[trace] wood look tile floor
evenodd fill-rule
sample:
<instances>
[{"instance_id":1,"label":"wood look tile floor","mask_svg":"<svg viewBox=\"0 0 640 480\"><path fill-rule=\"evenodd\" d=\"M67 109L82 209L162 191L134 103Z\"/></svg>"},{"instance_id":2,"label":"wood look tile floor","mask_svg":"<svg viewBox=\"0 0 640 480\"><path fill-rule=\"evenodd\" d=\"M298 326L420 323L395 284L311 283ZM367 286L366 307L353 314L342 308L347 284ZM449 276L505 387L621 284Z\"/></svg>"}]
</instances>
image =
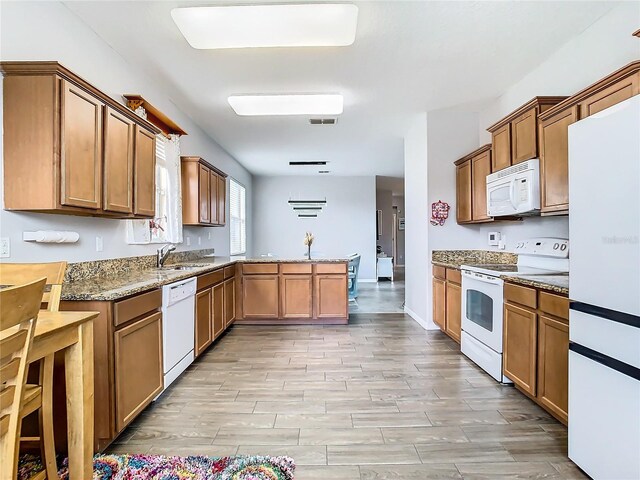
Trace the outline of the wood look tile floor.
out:
<instances>
[{"instance_id":1,"label":"wood look tile floor","mask_svg":"<svg viewBox=\"0 0 640 480\"><path fill-rule=\"evenodd\" d=\"M567 458L567 429L512 387L501 386L460 353L458 345L440 332L426 332L405 314L352 314L349 326L234 326L172 385L159 400L147 409L109 448L111 453L152 453L170 455L204 455L219 456L239 454L289 455L297 461L296 479L467 479L574 479L587 478Z\"/></svg>"}]
</instances>

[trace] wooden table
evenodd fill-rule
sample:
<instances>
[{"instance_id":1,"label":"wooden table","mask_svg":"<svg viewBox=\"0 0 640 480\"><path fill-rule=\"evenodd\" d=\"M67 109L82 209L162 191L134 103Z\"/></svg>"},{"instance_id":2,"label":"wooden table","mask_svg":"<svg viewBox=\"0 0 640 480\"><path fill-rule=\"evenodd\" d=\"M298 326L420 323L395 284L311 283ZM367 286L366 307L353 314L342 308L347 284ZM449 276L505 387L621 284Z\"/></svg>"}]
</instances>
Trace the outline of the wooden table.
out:
<instances>
[{"instance_id":1,"label":"wooden table","mask_svg":"<svg viewBox=\"0 0 640 480\"><path fill-rule=\"evenodd\" d=\"M88 480L93 478L93 441L94 411L93 320L99 312L53 312L41 310L38 317L28 362L34 362L48 355L61 351L65 351L65 371L67 399L67 424L69 467L69 479L74 480Z\"/></svg>"}]
</instances>

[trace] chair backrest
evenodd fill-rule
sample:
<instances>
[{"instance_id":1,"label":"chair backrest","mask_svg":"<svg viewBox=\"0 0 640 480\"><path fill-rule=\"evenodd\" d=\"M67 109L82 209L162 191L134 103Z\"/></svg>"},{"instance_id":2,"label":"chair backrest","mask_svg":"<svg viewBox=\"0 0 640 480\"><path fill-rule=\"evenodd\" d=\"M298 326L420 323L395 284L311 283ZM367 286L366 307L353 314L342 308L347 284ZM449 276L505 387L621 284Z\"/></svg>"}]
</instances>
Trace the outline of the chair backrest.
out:
<instances>
[{"instance_id":1,"label":"chair backrest","mask_svg":"<svg viewBox=\"0 0 640 480\"><path fill-rule=\"evenodd\" d=\"M28 355L32 342L37 316L41 305L46 279L42 278L28 284L0 289L0 450L2 461L0 465L0 479L16 478L19 448L21 422L20 413L28 369Z\"/></svg>"},{"instance_id":2,"label":"chair backrest","mask_svg":"<svg viewBox=\"0 0 640 480\"><path fill-rule=\"evenodd\" d=\"M50 286L50 290L44 293L42 302L46 305L46 310L53 311L59 311L60 300L67 262L55 262L51 263L0 263L0 285L22 285L44 277L46 281L47 286Z\"/></svg>"},{"instance_id":3,"label":"chair backrest","mask_svg":"<svg viewBox=\"0 0 640 480\"><path fill-rule=\"evenodd\" d=\"M349 261L349 270L355 273L356 279L358 274L361 255L358 255L351 257Z\"/></svg>"}]
</instances>

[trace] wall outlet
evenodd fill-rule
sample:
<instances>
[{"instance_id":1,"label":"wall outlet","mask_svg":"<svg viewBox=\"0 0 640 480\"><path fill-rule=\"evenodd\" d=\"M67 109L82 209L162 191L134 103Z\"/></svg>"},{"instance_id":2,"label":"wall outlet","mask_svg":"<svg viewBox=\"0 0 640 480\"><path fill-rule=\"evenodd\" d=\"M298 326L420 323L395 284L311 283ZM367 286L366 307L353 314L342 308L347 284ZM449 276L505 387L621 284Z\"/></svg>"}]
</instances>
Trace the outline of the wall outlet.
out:
<instances>
[{"instance_id":1,"label":"wall outlet","mask_svg":"<svg viewBox=\"0 0 640 480\"><path fill-rule=\"evenodd\" d=\"M497 245L499 250L505 250L506 246L506 235L502 235L499 241L498 240L498 245Z\"/></svg>"},{"instance_id":2,"label":"wall outlet","mask_svg":"<svg viewBox=\"0 0 640 480\"><path fill-rule=\"evenodd\" d=\"M102 252L103 250L103 237L101 236L96 236L96 252Z\"/></svg>"},{"instance_id":3,"label":"wall outlet","mask_svg":"<svg viewBox=\"0 0 640 480\"><path fill-rule=\"evenodd\" d=\"M198 236L198 245L201 245L202 243L202 241L201 236Z\"/></svg>"},{"instance_id":4,"label":"wall outlet","mask_svg":"<svg viewBox=\"0 0 640 480\"><path fill-rule=\"evenodd\" d=\"M189 246L191 245L191 240L189 236L187 236L185 237L186 245Z\"/></svg>"},{"instance_id":5,"label":"wall outlet","mask_svg":"<svg viewBox=\"0 0 640 480\"><path fill-rule=\"evenodd\" d=\"M488 245L491 246L498 246L501 238L501 236L500 232L488 232Z\"/></svg>"},{"instance_id":6,"label":"wall outlet","mask_svg":"<svg viewBox=\"0 0 640 480\"><path fill-rule=\"evenodd\" d=\"M208 239L211 240L212 238L212 233L210 230L208 233Z\"/></svg>"},{"instance_id":7,"label":"wall outlet","mask_svg":"<svg viewBox=\"0 0 640 480\"><path fill-rule=\"evenodd\" d=\"M10 257L10 238L8 237L3 237L1 238L0 239L0 258L6 258Z\"/></svg>"}]
</instances>

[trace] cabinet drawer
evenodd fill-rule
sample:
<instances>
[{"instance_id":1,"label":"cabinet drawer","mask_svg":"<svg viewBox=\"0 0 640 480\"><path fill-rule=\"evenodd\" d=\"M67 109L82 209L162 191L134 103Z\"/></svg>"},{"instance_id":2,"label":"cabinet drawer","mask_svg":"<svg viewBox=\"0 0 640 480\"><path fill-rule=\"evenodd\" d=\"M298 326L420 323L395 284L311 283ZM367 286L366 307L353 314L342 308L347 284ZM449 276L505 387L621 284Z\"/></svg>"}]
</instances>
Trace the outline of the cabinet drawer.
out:
<instances>
[{"instance_id":1,"label":"cabinet drawer","mask_svg":"<svg viewBox=\"0 0 640 480\"><path fill-rule=\"evenodd\" d=\"M536 290L533 288L525 287L508 283L504 283L504 299L510 302L520 304L535 309L537 306Z\"/></svg>"},{"instance_id":2,"label":"cabinet drawer","mask_svg":"<svg viewBox=\"0 0 640 480\"><path fill-rule=\"evenodd\" d=\"M451 282L459 284L461 284L461 273L459 270L447 268L446 271L446 279Z\"/></svg>"},{"instance_id":3,"label":"cabinet drawer","mask_svg":"<svg viewBox=\"0 0 640 480\"><path fill-rule=\"evenodd\" d=\"M114 326L117 327L131 320L151 311L160 309L162 302L162 296L160 288L152 291L135 296L115 303L114 306Z\"/></svg>"},{"instance_id":4,"label":"cabinet drawer","mask_svg":"<svg viewBox=\"0 0 640 480\"><path fill-rule=\"evenodd\" d=\"M278 263L258 263L256 264L242 264L242 270L243 274L278 274Z\"/></svg>"},{"instance_id":5,"label":"cabinet drawer","mask_svg":"<svg viewBox=\"0 0 640 480\"><path fill-rule=\"evenodd\" d=\"M569 316L569 298L542 291L539 294L539 309L544 312L560 318L568 320Z\"/></svg>"},{"instance_id":6,"label":"cabinet drawer","mask_svg":"<svg viewBox=\"0 0 640 480\"><path fill-rule=\"evenodd\" d=\"M228 266L224 267L224 279L228 279L234 276L235 274L235 265L230 265L232 266Z\"/></svg>"},{"instance_id":7,"label":"cabinet drawer","mask_svg":"<svg viewBox=\"0 0 640 480\"><path fill-rule=\"evenodd\" d=\"M281 264L281 273L286 274L312 274L312 264L308 263L301 263L299 264Z\"/></svg>"},{"instance_id":8,"label":"cabinet drawer","mask_svg":"<svg viewBox=\"0 0 640 480\"><path fill-rule=\"evenodd\" d=\"M197 290L199 290L210 287L215 284L222 282L224 279L224 272L222 268L214 271L197 277Z\"/></svg>"},{"instance_id":9,"label":"cabinet drawer","mask_svg":"<svg viewBox=\"0 0 640 480\"><path fill-rule=\"evenodd\" d=\"M433 277L444 280L445 278L446 280L446 268L441 266L433 265Z\"/></svg>"},{"instance_id":10,"label":"cabinet drawer","mask_svg":"<svg viewBox=\"0 0 640 480\"><path fill-rule=\"evenodd\" d=\"M338 264L334 263L320 263L316 265L316 274L343 274L347 272L347 267L346 263L342 263Z\"/></svg>"}]
</instances>

